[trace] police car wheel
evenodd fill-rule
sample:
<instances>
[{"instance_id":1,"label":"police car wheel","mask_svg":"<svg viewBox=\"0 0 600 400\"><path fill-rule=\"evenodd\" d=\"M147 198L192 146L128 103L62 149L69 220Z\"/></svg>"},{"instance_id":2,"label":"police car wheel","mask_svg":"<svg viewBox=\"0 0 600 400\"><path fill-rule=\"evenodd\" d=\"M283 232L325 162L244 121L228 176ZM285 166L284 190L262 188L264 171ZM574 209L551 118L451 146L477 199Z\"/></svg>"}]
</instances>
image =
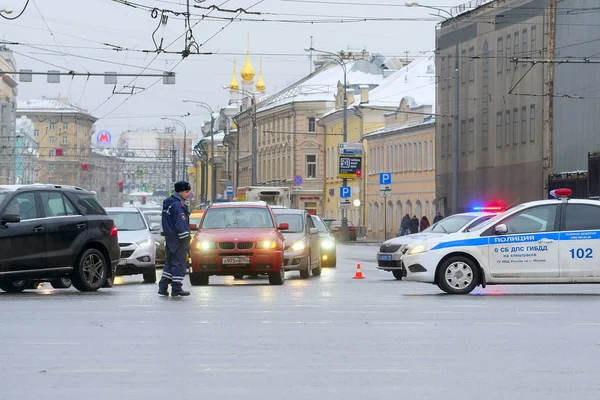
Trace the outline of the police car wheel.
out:
<instances>
[{"instance_id":1,"label":"police car wheel","mask_svg":"<svg viewBox=\"0 0 600 400\"><path fill-rule=\"evenodd\" d=\"M403 276L403 271L401 270L393 270L392 273L395 279L398 280L402 280Z\"/></svg>"},{"instance_id":2,"label":"police car wheel","mask_svg":"<svg viewBox=\"0 0 600 400\"><path fill-rule=\"evenodd\" d=\"M447 259L438 271L438 285L440 289L449 294L468 294L478 285L479 279L479 268L475 263L466 257L457 256Z\"/></svg>"}]
</instances>

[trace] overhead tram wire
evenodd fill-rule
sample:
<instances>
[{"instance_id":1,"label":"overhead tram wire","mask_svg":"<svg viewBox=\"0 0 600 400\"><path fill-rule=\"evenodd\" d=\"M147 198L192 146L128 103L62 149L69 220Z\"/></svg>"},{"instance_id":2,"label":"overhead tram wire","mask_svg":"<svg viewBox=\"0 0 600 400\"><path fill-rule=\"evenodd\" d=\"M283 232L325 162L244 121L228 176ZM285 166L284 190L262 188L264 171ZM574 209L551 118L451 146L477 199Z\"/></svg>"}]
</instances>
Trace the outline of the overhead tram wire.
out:
<instances>
[{"instance_id":1,"label":"overhead tram wire","mask_svg":"<svg viewBox=\"0 0 600 400\"><path fill-rule=\"evenodd\" d=\"M26 10L30 2L30 0L27 0L23 8L19 14L13 17L8 17L4 15L2 14L4 13L0 13L0 17L1 17L7 20L15 20L22 16L23 14Z\"/></svg>"}]
</instances>

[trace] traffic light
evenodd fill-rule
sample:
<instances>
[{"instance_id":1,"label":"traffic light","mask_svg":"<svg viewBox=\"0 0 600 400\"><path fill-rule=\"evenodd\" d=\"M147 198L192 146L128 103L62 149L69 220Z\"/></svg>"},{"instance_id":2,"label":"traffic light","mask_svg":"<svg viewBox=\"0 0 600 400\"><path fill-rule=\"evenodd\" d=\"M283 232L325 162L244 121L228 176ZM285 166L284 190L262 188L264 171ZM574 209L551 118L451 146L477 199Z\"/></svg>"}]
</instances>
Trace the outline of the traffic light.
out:
<instances>
[{"instance_id":1,"label":"traffic light","mask_svg":"<svg viewBox=\"0 0 600 400\"><path fill-rule=\"evenodd\" d=\"M145 205L146 203L146 196L142 196L142 205Z\"/></svg>"},{"instance_id":2,"label":"traffic light","mask_svg":"<svg viewBox=\"0 0 600 400\"><path fill-rule=\"evenodd\" d=\"M142 191L146 191L146 184L142 184Z\"/></svg>"},{"instance_id":3,"label":"traffic light","mask_svg":"<svg viewBox=\"0 0 600 400\"><path fill-rule=\"evenodd\" d=\"M87 171L88 169L88 165L84 163L81 167L83 171Z\"/></svg>"},{"instance_id":4,"label":"traffic light","mask_svg":"<svg viewBox=\"0 0 600 400\"><path fill-rule=\"evenodd\" d=\"M122 193L123 191L123 182L120 182L118 183L119 187L119 192Z\"/></svg>"},{"instance_id":5,"label":"traffic light","mask_svg":"<svg viewBox=\"0 0 600 400\"><path fill-rule=\"evenodd\" d=\"M62 156L63 154L63 149L61 148L57 148L55 152L55 155L58 156Z\"/></svg>"}]
</instances>

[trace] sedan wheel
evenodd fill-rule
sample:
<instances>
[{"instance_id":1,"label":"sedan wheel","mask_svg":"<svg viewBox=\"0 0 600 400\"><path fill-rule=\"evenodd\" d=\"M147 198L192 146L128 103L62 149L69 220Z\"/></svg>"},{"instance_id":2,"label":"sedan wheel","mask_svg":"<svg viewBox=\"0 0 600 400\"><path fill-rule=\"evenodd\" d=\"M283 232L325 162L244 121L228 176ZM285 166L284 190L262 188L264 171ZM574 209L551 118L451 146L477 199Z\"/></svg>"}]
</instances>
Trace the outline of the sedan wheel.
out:
<instances>
[{"instance_id":1,"label":"sedan wheel","mask_svg":"<svg viewBox=\"0 0 600 400\"><path fill-rule=\"evenodd\" d=\"M446 261L438 271L438 286L445 292L451 294L468 294L478 285L479 277L479 269L470 259L463 257L452 257Z\"/></svg>"},{"instance_id":2,"label":"sedan wheel","mask_svg":"<svg viewBox=\"0 0 600 400\"><path fill-rule=\"evenodd\" d=\"M56 289L66 289L70 287L71 287L72 283L70 278L64 277L62 278L56 278L51 280L51 286Z\"/></svg>"},{"instance_id":3,"label":"sedan wheel","mask_svg":"<svg viewBox=\"0 0 600 400\"><path fill-rule=\"evenodd\" d=\"M1 282L0 285L0 289L1 289L6 292L13 293L19 293L28 288L29 284L29 281L25 280L16 280L18 281L6 282Z\"/></svg>"}]
</instances>

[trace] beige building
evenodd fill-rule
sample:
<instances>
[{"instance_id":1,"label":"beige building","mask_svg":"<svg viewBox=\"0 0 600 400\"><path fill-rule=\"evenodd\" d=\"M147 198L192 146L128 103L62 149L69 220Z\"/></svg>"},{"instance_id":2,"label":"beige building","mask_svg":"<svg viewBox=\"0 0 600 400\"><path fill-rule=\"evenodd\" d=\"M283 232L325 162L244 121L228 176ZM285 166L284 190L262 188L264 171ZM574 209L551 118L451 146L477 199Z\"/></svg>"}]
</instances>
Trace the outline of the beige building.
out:
<instances>
[{"instance_id":1,"label":"beige building","mask_svg":"<svg viewBox=\"0 0 600 400\"><path fill-rule=\"evenodd\" d=\"M0 78L0 184L12 184L17 183L16 178L18 145L15 130L15 106L18 84L14 75L4 74ZM15 71L16 66L16 62L12 53L9 49L4 46L0 46L0 71Z\"/></svg>"},{"instance_id":2,"label":"beige building","mask_svg":"<svg viewBox=\"0 0 600 400\"><path fill-rule=\"evenodd\" d=\"M36 182L75 185L84 186L90 178L88 172L90 168L88 164L91 160L91 139L94 124L97 119L85 110L70 104L64 99L41 98L41 99L18 101L17 117L25 116L34 122L34 132L33 137L38 146L39 159L35 173Z\"/></svg>"}]
</instances>

